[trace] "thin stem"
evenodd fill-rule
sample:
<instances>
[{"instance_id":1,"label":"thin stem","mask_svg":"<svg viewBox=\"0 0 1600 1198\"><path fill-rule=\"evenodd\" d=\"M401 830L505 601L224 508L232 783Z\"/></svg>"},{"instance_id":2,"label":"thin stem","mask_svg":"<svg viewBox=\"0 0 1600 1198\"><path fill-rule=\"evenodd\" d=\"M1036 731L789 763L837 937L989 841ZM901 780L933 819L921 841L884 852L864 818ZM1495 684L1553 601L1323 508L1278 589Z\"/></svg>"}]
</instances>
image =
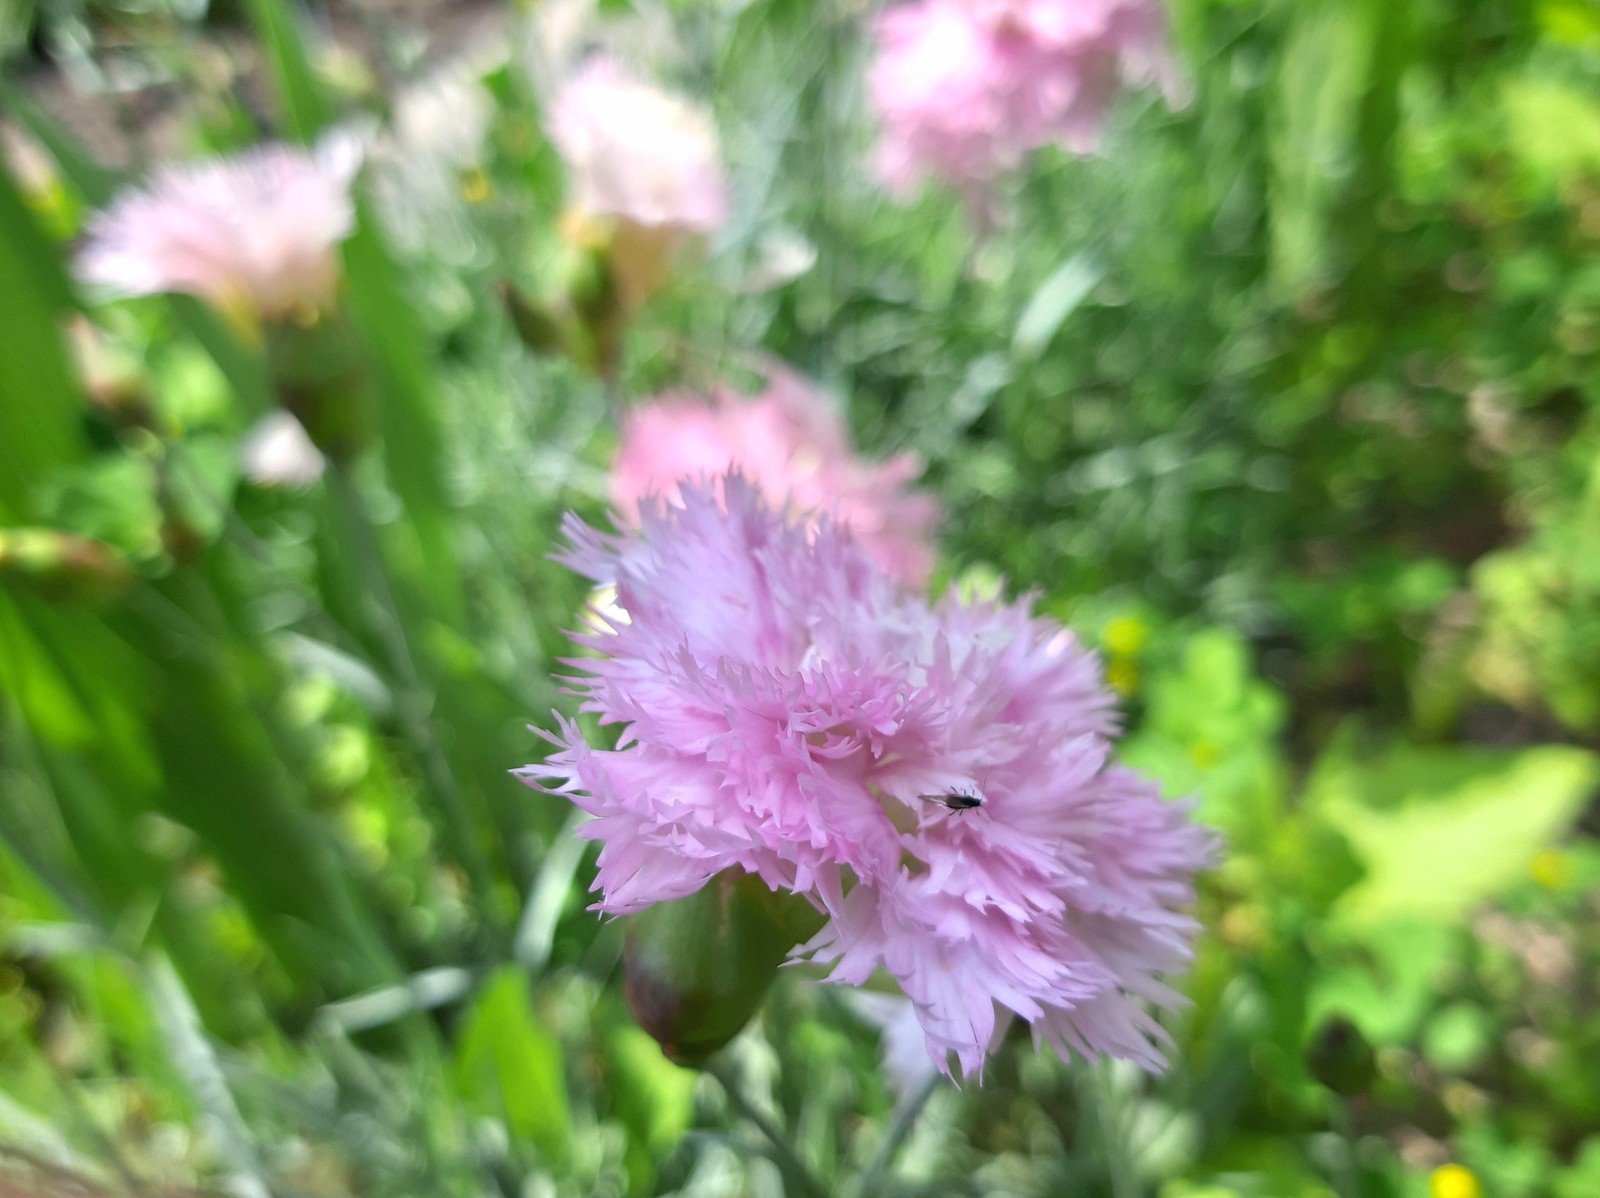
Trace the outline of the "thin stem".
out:
<instances>
[{"instance_id":1,"label":"thin stem","mask_svg":"<svg viewBox=\"0 0 1600 1198\"><path fill-rule=\"evenodd\" d=\"M1091 1152L1095 1137L1104 1163L1105 1177L1113 1198L1141 1198L1145 1191L1128 1139L1125 1121L1117 1118L1118 1113L1127 1111L1127 1102L1116 1092L1115 1079L1108 1064L1085 1061L1073 1064L1070 1074L1077 1099L1079 1127L1076 1138L1085 1153Z\"/></svg>"},{"instance_id":2,"label":"thin stem","mask_svg":"<svg viewBox=\"0 0 1600 1198\"><path fill-rule=\"evenodd\" d=\"M896 1108L870 1159L859 1176L855 1191L859 1198L872 1198L880 1192L883 1183L922 1110L943 1081L943 1076L935 1072L920 1088L903 1098Z\"/></svg>"},{"instance_id":3,"label":"thin stem","mask_svg":"<svg viewBox=\"0 0 1600 1198\"><path fill-rule=\"evenodd\" d=\"M736 1077L724 1061L705 1065L704 1070L718 1081L734 1111L754 1126L768 1142L772 1159L785 1177L800 1192L814 1198L829 1198L830 1192L792 1148L785 1134L768 1116L745 1097Z\"/></svg>"},{"instance_id":4,"label":"thin stem","mask_svg":"<svg viewBox=\"0 0 1600 1198\"><path fill-rule=\"evenodd\" d=\"M1125 1139L1111 1117L1111 1091L1109 1074L1101 1067L1092 1071L1089 1098L1102 1142L1113 1198L1138 1198L1139 1188L1133 1173Z\"/></svg>"},{"instance_id":5,"label":"thin stem","mask_svg":"<svg viewBox=\"0 0 1600 1198\"><path fill-rule=\"evenodd\" d=\"M105 1155L124 1186L134 1198L148 1198L151 1192L132 1168L115 1139L101 1127L84 1102L76 1086L52 1069L51 1078L69 1111L69 1118L95 1145ZM20 1151L8 1146L8 1151Z\"/></svg>"},{"instance_id":6,"label":"thin stem","mask_svg":"<svg viewBox=\"0 0 1600 1198\"><path fill-rule=\"evenodd\" d=\"M1340 1094L1331 1094L1331 1113L1330 1122L1341 1142L1335 1181L1339 1198L1359 1198L1360 1193L1357 1139L1354 1129L1349 1100Z\"/></svg>"}]
</instances>

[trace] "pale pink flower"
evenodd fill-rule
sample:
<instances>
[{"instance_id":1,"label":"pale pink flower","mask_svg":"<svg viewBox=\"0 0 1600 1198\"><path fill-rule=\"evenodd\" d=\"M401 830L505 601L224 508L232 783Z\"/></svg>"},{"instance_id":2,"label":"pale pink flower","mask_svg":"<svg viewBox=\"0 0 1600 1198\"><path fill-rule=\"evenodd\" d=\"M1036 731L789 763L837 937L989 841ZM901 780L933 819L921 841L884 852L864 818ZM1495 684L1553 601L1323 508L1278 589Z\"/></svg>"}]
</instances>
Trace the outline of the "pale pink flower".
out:
<instances>
[{"instance_id":1,"label":"pale pink flower","mask_svg":"<svg viewBox=\"0 0 1600 1198\"><path fill-rule=\"evenodd\" d=\"M902 195L930 175L974 193L1041 146L1054 144L1076 154L1094 149L1110 104L1120 87L1156 81L1173 90L1164 14L1159 0L913 0L885 13L876 24L877 56L869 75L869 89L882 125L877 168L886 185Z\"/></svg>"},{"instance_id":2,"label":"pale pink flower","mask_svg":"<svg viewBox=\"0 0 1600 1198\"><path fill-rule=\"evenodd\" d=\"M231 314L270 320L300 311L324 309L333 302L343 276L338 246L354 229L355 213L350 190L361 156L354 138L335 137L310 151L283 145L261 146L230 158L161 167L142 188L127 191L91 220L77 262L78 277L119 297L175 292L197 295Z\"/></svg>"},{"instance_id":3,"label":"pale pink flower","mask_svg":"<svg viewBox=\"0 0 1600 1198\"><path fill-rule=\"evenodd\" d=\"M563 86L555 103L549 134L570 169L576 205L589 215L615 218L645 228L667 228L702 234L715 230L725 218L727 199L716 133L709 114L683 100L629 76L613 59L596 55L585 62Z\"/></svg>"},{"instance_id":4,"label":"pale pink flower","mask_svg":"<svg viewBox=\"0 0 1600 1198\"><path fill-rule=\"evenodd\" d=\"M942 1072L930 1057L925 1033L915 1005L904 995L855 990L848 993L848 1006L864 1021L878 1029L881 1074L898 1101L910 1100ZM999 1050L1013 1018L1009 1012L1001 1011L986 1050L989 1055Z\"/></svg>"},{"instance_id":5,"label":"pale pink flower","mask_svg":"<svg viewBox=\"0 0 1600 1198\"><path fill-rule=\"evenodd\" d=\"M956 0L927 0L890 9L877 21L877 56L869 76L869 89L882 126L877 165L879 175L892 190L905 194L930 173L960 186L985 179L1020 162L1024 143L1008 129L1013 67L970 8Z\"/></svg>"},{"instance_id":6,"label":"pale pink flower","mask_svg":"<svg viewBox=\"0 0 1600 1198\"><path fill-rule=\"evenodd\" d=\"M631 518L637 518L641 500L658 493L677 500L679 483L738 469L757 484L770 503L812 518L830 512L853 533L876 562L893 576L914 585L924 583L935 561L933 534L941 513L934 497L907 488L923 471L916 454L904 453L884 461L870 461L857 456L838 408L796 375L774 368L763 393L749 398L721 388L708 399L687 395L664 395L627 412L611 477L613 501Z\"/></svg>"},{"instance_id":7,"label":"pale pink flower","mask_svg":"<svg viewBox=\"0 0 1600 1198\"><path fill-rule=\"evenodd\" d=\"M569 516L564 562L598 583L615 585L613 618L579 636L582 709L622 728L614 750L590 746L576 722L562 719L550 759L519 772L592 814L579 835L600 841L597 910L620 915L693 893L722 870L741 870L811 901L829 920L796 954L832 966L830 981L858 986L879 970L893 977L914 1006L935 1066L979 1071L1000 1013L1012 1011L1059 1052L1126 1057L1158 1070L1166 1035L1147 1009L1179 1001L1163 978L1189 962L1195 923L1186 913L1194 874L1212 853L1211 835L1191 823L1188 805L1163 802L1154 784L1107 761L1117 721L1098 660L1057 624L1031 615L1028 603L964 603L953 594L932 606L897 587L848 533L825 519L811 528L775 512L739 474L682 490L681 505L646 505L638 529L605 535ZM967 795L978 805L954 811L940 796Z\"/></svg>"}]
</instances>

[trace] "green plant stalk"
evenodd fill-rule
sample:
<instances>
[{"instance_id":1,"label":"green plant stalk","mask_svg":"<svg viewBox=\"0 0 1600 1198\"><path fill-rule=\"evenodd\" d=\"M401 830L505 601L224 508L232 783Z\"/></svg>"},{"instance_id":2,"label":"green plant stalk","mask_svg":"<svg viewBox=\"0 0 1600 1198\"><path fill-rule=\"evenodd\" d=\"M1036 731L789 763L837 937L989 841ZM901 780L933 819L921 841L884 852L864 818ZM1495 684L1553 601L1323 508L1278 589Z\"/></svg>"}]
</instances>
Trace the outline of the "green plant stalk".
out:
<instances>
[{"instance_id":1,"label":"green plant stalk","mask_svg":"<svg viewBox=\"0 0 1600 1198\"><path fill-rule=\"evenodd\" d=\"M799 1192L811 1198L828 1198L830 1191L798 1155L782 1130L762 1111L746 1098L736 1076L725 1060L720 1059L702 1066L703 1071L716 1078L734 1111L757 1129L769 1143L772 1159L789 1183Z\"/></svg>"},{"instance_id":2,"label":"green plant stalk","mask_svg":"<svg viewBox=\"0 0 1600 1198\"><path fill-rule=\"evenodd\" d=\"M1359 1167L1357 1152L1357 1141L1352 1120L1349 1099L1340 1094L1330 1093L1331 1110L1330 1123L1341 1141L1341 1150L1335 1180L1336 1188L1339 1198L1360 1198Z\"/></svg>"},{"instance_id":3,"label":"green plant stalk","mask_svg":"<svg viewBox=\"0 0 1600 1198\"><path fill-rule=\"evenodd\" d=\"M903 1098L894 1111L889 1122L872 1155L860 1174L853 1191L857 1198L869 1198L882 1192L883 1185L915 1123L933 1094L944 1080L943 1075L935 1073L916 1091Z\"/></svg>"},{"instance_id":4,"label":"green plant stalk","mask_svg":"<svg viewBox=\"0 0 1600 1198\"><path fill-rule=\"evenodd\" d=\"M1138 1198L1140 1188L1136 1179L1126 1140L1110 1116L1110 1085L1104 1067L1093 1069L1093 1080L1089 1090L1089 1099L1101 1138L1113 1198Z\"/></svg>"}]
</instances>

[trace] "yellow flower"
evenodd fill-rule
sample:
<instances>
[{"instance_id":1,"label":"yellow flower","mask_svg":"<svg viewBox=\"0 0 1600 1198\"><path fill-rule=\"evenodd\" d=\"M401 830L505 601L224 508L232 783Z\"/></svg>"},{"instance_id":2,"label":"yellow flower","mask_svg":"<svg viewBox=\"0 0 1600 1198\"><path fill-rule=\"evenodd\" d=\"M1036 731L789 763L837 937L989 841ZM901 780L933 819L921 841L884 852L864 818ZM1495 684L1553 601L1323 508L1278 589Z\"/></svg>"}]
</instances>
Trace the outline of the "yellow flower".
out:
<instances>
[{"instance_id":1,"label":"yellow flower","mask_svg":"<svg viewBox=\"0 0 1600 1198\"><path fill-rule=\"evenodd\" d=\"M1107 682L1116 692L1125 697L1137 691L1140 681L1140 674L1138 666L1135 662L1126 658L1117 657L1107 665L1106 676Z\"/></svg>"},{"instance_id":2,"label":"yellow flower","mask_svg":"<svg viewBox=\"0 0 1600 1198\"><path fill-rule=\"evenodd\" d=\"M1113 619L1105 626L1104 637L1106 647L1112 654L1120 656L1135 656L1141 652L1148 640L1149 628L1143 621L1135 617L1126 616Z\"/></svg>"},{"instance_id":3,"label":"yellow flower","mask_svg":"<svg viewBox=\"0 0 1600 1198\"><path fill-rule=\"evenodd\" d=\"M1202 769L1209 769L1220 763L1222 755L1218 745L1208 740L1199 740L1191 748L1191 759L1196 766Z\"/></svg>"},{"instance_id":4,"label":"yellow flower","mask_svg":"<svg viewBox=\"0 0 1600 1198\"><path fill-rule=\"evenodd\" d=\"M1565 888L1571 878L1571 863L1567 853L1554 849L1546 849L1537 853L1530 862L1529 872L1535 882L1546 889L1557 890Z\"/></svg>"},{"instance_id":5,"label":"yellow flower","mask_svg":"<svg viewBox=\"0 0 1600 1198\"><path fill-rule=\"evenodd\" d=\"M1452 1163L1435 1169L1430 1178L1430 1198L1482 1198L1482 1187L1476 1175L1466 1167Z\"/></svg>"}]
</instances>

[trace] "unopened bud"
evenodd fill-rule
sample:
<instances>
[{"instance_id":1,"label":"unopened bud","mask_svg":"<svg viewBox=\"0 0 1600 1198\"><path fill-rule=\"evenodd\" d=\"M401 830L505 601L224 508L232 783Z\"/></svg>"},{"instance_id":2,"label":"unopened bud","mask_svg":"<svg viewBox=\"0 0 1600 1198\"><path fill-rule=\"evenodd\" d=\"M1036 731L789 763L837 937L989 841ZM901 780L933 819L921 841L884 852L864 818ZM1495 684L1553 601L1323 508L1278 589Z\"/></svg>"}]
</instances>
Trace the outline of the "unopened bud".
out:
<instances>
[{"instance_id":1,"label":"unopened bud","mask_svg":"<svg viewBox=\"0 0 1600 1198\"><path fill-rule=\"evenodd\" d=\"M569 351L574 360L602 377L613 377L620 367L627 324L631 311L624 302L611 270L608 241L604 246L580 248L569 257L564 274L563 291L576 320L576 331L568 340Z\"/></svg>"},{"instance_id":2,"label":"unopened bud","mask_svg":"<svg viewBox=\"0 0 1600 1198\"><path fill-rule=\"evenodd\" d=\"M1306 1061L1309 1072L1319 1082L1337 1094L1349 1098L1364 1093L1375 1078L1375 1057L1372 1047L1355 1024L1344 1016L1334 1015L1324 1021L1306 1051Z\"/></svg>"},{"instance_id":3,"label":"unopened bud","mask_svg":"<svg viewBox=\"0 0 1600 1198\"><path fill-rule=\"evenodd\" d=\"M519 338L533 353L541 355L559 355L569 352L568 335L563 318L550 304L530 298L509 282L502 282L499 288L501 300Z\"/></svg>"},{"instance_id":4,"label":"unopened bud","mask_svg":"<svg viewBox=\"0 0 1600 1198\"><path fill-rule=\"evenodd\" d=\"M636 1019L661 1045L666 1057L681 1065L698 1066L737 1035L755 1013L789 952L820 929L824 918L802 898L776 894L754 876L731 869L716 876L693 896L653 906L627 918L625 948L626 996Z\"/></svg>"}]
</instances>

